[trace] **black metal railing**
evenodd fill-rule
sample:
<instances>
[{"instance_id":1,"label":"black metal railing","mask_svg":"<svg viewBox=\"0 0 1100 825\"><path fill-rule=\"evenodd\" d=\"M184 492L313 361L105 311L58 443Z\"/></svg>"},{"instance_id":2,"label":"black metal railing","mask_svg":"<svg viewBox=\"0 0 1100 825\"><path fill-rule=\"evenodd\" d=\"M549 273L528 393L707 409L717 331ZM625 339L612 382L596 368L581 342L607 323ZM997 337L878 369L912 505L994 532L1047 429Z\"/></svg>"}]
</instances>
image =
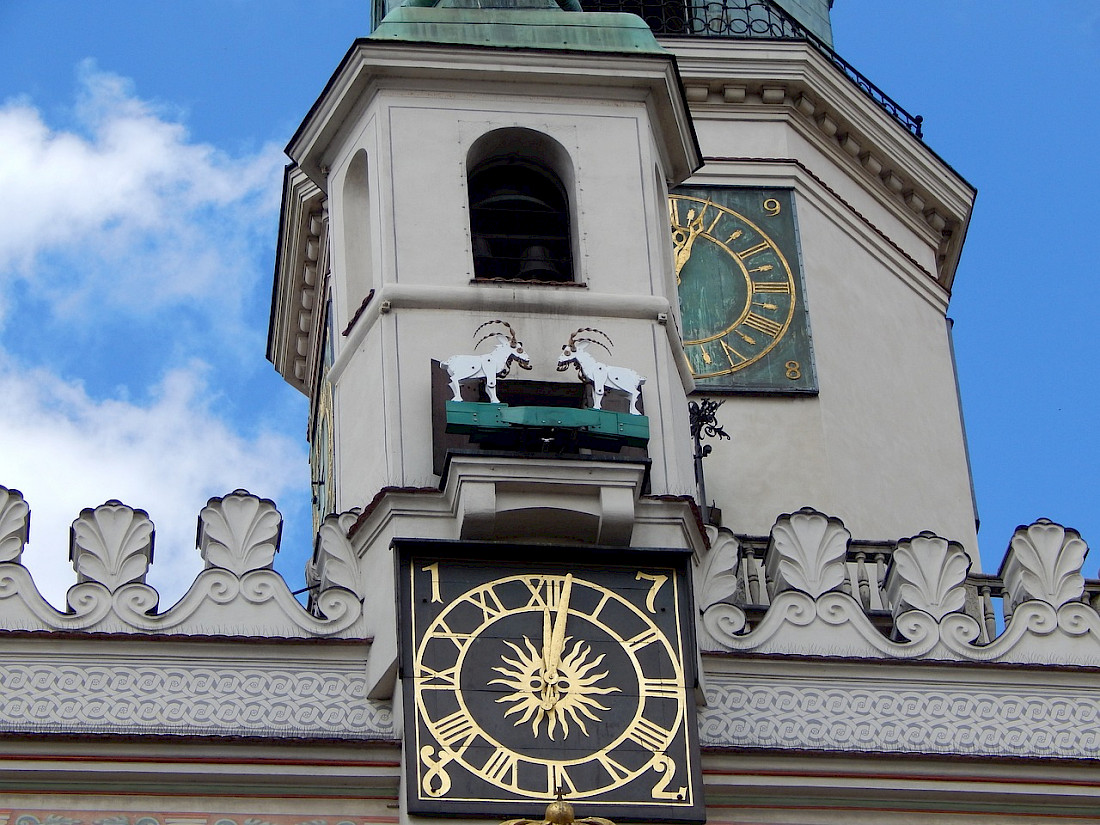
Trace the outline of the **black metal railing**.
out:
<instances>
[{"instance_id":1,"label":"black metal railing","mask_svg":"<svg viewBox=\"0 0 1100 825\"><path fill-rule=\"evenodd\" d=\"M669 36L694 36L724 38L753 38L802 41L810 44L864 93L917 138L923 138L922 117L912 115L839 55L827 44L807 29L782 9L767 0L580 0L585 11L632 13L642 18L655 34Z\"/></svg>"}]
</instances>

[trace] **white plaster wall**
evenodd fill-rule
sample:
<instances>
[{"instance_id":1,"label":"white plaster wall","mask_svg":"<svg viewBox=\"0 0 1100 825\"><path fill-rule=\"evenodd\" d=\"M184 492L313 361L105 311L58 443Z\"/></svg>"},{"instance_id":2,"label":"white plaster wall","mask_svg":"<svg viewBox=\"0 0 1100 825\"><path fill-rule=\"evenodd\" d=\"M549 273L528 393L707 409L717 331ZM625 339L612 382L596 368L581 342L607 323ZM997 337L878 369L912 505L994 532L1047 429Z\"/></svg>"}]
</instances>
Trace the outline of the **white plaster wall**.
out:
<instances>
[{"instance_id":1,"label":"white plaster wall","mask_svg":"<svg viewBox=\"0 0 1100 825\"><path fill-rule=\"evenodd\" d=\"M742 165L739 172L712 162L694 180L733 185L789 185L795 188L807 301L820 394L815 398L729 396L718 414L733 441L714 442L714 453L706 460L707 492L723 510L724 525L739 533L766 535L777 515L809 505L842 518L856 538L897 539L926 529L961 542L977 561L974 512L945 314L948 296L927 273L936 271L931 232L887 201L862 168L838 151L816 145L781 116L773 122L714 117L695 121L705 157L795 158L826 185L790 166Z\"/></svg>"},{"instance_id":2,"label":"white plaster wall","mask_svg":"<svg viewBox=\"0 0 1100 825\"><path fill-rule=\"evenodd\" d=\"M657 177L662 174L645 100L594 102L578 99L531 96L494 86L480 91L436 93L395 88L383 89L341 131L341 145L330 151L332 191L339 192L350 161L363 147L369 149L372 198L370 214L376 239L375 302L340 346L354 348L339 354L334 374L340 508L363 506L384 485L433 485L430 405L431 361L473 351L475 330L481 323L502 317L516 328L535 364L530 372L513 369L512 378L575 382L577 373L555 371L562 344L580 327L599 327L616 343L608 363L631 367L647 378L642 397L651 424L652 492L690 495L694 487L683 382L677 367L678 351L657 316L673 294L665 199ZM558 141L570 156L576 183L570 197L573 205L577 287L471 283L473 273L466 180L466 158L471 145L487 131L512 127L534 129ZM344 314L355 312L348 293L347 254L333 250L333 288ZM335 244L347 234L342 200L333 196L329 204ZM620 308L633 297L654 308L646 314ZM394 297L418 290L415 307ZM378 305L393 298L393 310L380 314Z\"/></svg>"}]
</instances>

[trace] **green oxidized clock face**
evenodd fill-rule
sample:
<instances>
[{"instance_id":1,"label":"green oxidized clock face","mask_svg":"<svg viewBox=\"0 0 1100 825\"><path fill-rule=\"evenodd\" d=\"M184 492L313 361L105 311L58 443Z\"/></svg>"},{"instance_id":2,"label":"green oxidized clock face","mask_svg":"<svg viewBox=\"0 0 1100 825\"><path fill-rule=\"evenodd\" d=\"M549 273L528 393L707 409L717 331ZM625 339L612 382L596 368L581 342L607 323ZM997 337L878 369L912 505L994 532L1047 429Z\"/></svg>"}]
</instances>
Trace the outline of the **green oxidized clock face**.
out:
<instances>
[{"instance_id":1,"label":"green oxidized clock face","mask_svg":"<svg viewBox=\"0 0 1100 825\"><path fill-rule=\"evenodd\" d=\"M810 333L806 315L792 189L713 187L684 187L671 194L669 204L685 347L698 391L786 392L816 392Z\"/></svg>"}]
</instances>

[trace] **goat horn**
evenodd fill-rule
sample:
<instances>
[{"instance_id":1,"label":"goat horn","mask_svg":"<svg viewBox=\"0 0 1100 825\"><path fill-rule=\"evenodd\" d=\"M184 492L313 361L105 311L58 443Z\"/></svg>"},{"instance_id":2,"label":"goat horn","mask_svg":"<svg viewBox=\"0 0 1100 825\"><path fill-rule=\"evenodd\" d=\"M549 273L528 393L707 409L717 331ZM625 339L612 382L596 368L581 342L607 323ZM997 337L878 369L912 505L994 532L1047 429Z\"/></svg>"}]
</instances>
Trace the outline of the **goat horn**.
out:
<instances>
[{"instance_id":1,"label":"goat horn","mask_svg":"<svg viewBox=\"0 0 1100 825\"><path fill-rule=\"evenodd\" d=\"M610 349L604 344L600 341L596 339L588 337L582 337L577 339L578 342L583 342L592 343L597 345L604 349L610 355L612 354Z\"/></svg>"},{"instance_id":2,"label":"goat horn","mask_svg":"<svg viewBox=\"0 0 1100 825\"><path fill-rule=\"evenodd\" d=\"M571 334L569 341L569 346L573 346L578 334L587 332L596 333L604 337L611 346L615 346L612 340L606 333L598 329L585 327L586 328L580 328L575 332ZM608 346L591 338L583 338L582 340L588 341L592 343L596 343L601 346L610 353Z\"/></svg>"},{"instance_id":3,"label":"goat horn","mask_svg":"<svg viewBox=\"0 0 1100 825\"><path fill-rule=\"evenodd\" d=\"M503 324L508 325L500 319L485 322L478 326L471 337L475 337L481 329L487 326L494 324Z\"/></svg>"}]
</instances>

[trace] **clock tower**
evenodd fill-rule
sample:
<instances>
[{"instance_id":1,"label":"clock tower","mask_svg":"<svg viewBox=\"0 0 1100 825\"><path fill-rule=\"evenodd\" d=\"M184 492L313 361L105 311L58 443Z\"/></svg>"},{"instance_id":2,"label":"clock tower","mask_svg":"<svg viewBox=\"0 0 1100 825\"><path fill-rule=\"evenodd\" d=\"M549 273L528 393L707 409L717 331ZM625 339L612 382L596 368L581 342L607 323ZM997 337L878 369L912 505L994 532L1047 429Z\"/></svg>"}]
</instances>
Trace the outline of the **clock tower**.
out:
<instances>
[{"instance_id":1,"label":"clock tower","mask_svg":"<svg viewBox=\"0 0 1100 825\"><path fill-rule=\"evenodd\" d=\"M564 9L552 0L524 0L496 8L450 0L398 6L352 48L289 145L269 355L286 378L313 399L310 424L317 516L323 536L311 567L311 582L324 591L353 558L368 596L363 607L372 649L366 665L372 698L395 700L404 727L405 808L410 815L499 817L539 813L560 788L590 815L700 823L704 815L696 709L697 664L691 566L707 544L694 504L688 397L694 378L682 344L668 194L702 164L675 58L634 14Z\"/></svg>"},{"instance_id":2,"label":"clock tower","mask_svg":"<svg viewBox=\"0 0 1100 825\"><path fill-rule=\"evenodd\" d=\"M371 35L355 42L289 145L268 356L289 382L312 398L310 426L318 539L309 581L319 592L353 578L364 594L369 697L394 703L402 731L404 816L534 816L560 790L588 814L624 820L703 821L707 809L698 703L708 680L699 651L736 650L753 617L789 586L805 594L817 586L791 572L828 560L789 524L807 524L831 554L845 528L878 543L929 530L952 538L952 552L977 559L975 519L945 311L974 191L919 141L920 125L831 52L827 2L730 0L724 13L633 3L410 1L387 9ZM867 610L886 610L885 582L842 546L828 586L867 593ZM720 407L725 434L703 463L693 453L690 406ZM707 500L695 501L700 464L705 463Z\"/></svg>"}]
</instances>

